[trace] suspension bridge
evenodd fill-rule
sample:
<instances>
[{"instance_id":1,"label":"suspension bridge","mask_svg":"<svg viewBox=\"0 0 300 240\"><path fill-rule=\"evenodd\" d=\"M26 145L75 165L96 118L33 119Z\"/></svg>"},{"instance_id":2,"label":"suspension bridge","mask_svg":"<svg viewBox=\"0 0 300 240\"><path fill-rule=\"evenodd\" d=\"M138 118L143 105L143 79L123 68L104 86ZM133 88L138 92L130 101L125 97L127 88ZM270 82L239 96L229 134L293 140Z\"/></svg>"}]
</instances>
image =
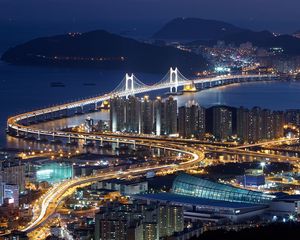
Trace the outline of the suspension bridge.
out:
<instances>
[{"instance_id":1,"label":"suspension bridge","mask_svg":"<svg viewBox=\"0 0 300 240\"><path fill-rule=\"evenodd\" d=\"M68 103L24 113L9 118L7 122L7 131L17 136L21 133L26 136L30 134L36 136L38 140L43 136L57 137L71 139L88 139L89 136L81 136L60 131L48 131L34 128L23 123L25 119L29 123L31 119L42 118L43 116L43 120L48 120L52 118L46 119L52 114L56 114L73 109L81 109L82 113L85 106L92 106L95 110L104 101L116 96L123 97L165 89L169 89L169 93L176 93L180 87L193 83L201 90L230 84L247 82L268 81L272 81L277 79L277 75L228 75L202 78L188 79L182 75L177 68L170 68L167 74L158 82L152 85L148 85L139 80L134 74L126 74L125 76L115 89L108 93L102 95Z\"/></svg>"}]
</instances>

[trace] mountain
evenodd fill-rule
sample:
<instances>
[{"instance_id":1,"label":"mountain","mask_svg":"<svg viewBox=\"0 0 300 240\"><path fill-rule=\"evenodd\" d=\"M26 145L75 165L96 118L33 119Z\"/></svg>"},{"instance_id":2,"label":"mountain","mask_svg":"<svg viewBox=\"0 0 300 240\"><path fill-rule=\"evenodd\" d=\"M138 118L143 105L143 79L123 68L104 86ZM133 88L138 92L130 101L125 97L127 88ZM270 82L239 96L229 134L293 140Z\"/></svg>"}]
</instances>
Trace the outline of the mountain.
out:
<instances>
[{"instance_id":1,"label":"mountain","mask_svg":"<svg viewBox=\"0 0 300 240\"><path fill-rule=\"evenodd\" d=\"M217 40L225 38L227 36L239 34L246 33L252 37L255 37L255 35L260 35L260 32L255 32L245 29L240 28L231 24L225 22L213 20L209 20L197 18L177 18L170 21L157 32L153 36L154 39L177 40ZM272 34L268 32L264 32L261 34L272 36Z\"/></svg>"},{"instance_id":2,"label":"mountain","mask_svg":"<svg viewBox=\"0 0 300 240\"><path fill-rule=\"evenodd\" d=\"M38 38L17 46L6 51L2 56L2 60L10 63L19 64L54 65L59 66L89 66L107 69L124 69L128 71L165 72L170 66L176 66L186 72L196 71L206 68L207 64L203 57L198 55L170 47L162 46L156 46L144 43L128 38L117 35L101 30L84 33L73 33L48 37Z\"/></svg>"},{"instance_id":3,"label":"mountain","mask_svg":"<svg viewBox=\"0 0 300 240\"><path fill-rule=\"evenodd\" d=\"M152 36L154 39L167 40L190 41L194 44L198 43L202 45L213 45L219 40L225 41L227 43L232 43L238 45L247 42L252 42L255 46L268 48L277 47L283 48L286 54L295 55L300 54L300 39L290 35L284 35L274 36L270 31L254 31L247 29L240 28L228 23L220 21L200 19L198 18L177 18L169 22Z\"/></svg>"}]
</instances>

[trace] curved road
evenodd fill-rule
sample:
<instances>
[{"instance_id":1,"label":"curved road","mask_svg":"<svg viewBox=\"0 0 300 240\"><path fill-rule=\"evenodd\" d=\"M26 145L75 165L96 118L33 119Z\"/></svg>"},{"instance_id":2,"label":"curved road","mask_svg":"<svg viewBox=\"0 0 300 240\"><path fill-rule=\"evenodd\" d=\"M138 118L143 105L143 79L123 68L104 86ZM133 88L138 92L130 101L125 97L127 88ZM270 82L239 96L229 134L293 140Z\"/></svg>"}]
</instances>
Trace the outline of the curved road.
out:
<instances>
[{"instance_id":1,"label":"curved road","mask_svg":"<svg viewBox=\"0 0 300 240\"><path fill-rule=\"evenodd\" d=\"M56 208L66 195L65 194L68 190L81 185L86 184L92 184L93 182L115 178L121 177L125 177L129 175L143 174L149 171L157 171L165 169L182 170L186 170L191 167L192 167L200 161L204 159L204 153L189 147L181 147L181 149L166 146L165 148L169 150L185 154L190 155L190 159L182 162L178 164L171 164L159 166L157 165L153 165L129 169L123 172L117 171L99 174L86 177L75 178L75 179L65 181L59 184L55 185L43 195L40 201L42 201L39 207L39 211L38 216L29 223L25 228L21 229L21 231L30 232L34 230L38 227L45 223L50 216L55 213ZM157 146L152 144L153 148ZM165 144L162 141L161 144ZM161 148L160 144L158 147Z\"/></svg>"}]
</instances>

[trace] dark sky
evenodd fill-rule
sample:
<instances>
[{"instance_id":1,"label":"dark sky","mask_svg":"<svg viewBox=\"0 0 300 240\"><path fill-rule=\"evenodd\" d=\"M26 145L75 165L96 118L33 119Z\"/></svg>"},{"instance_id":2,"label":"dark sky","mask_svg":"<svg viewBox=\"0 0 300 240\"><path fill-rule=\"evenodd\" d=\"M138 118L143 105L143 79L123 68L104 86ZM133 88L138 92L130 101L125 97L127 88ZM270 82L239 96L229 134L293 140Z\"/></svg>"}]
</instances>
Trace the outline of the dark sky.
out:
<instances>
[{"instance_id":1,"label":"dark sky","mask_svg":"<svg viewBox=\"0 0 300 240\"><path fill-rule=\"evenodd\" d=\"M103 28L111 31L118 32L129 30L136 29L137 34L151 34L166 22L171 19L177 17L194 17L223 20L241 26L259 30L268 29L272 31L287 33L293 32L300 29L300 0L0 0L0 32L7 31L14 32L17 28L19 33L27 35L41 33L49 33L80 30L80 31Z\"/></svg>"}]
</instances>

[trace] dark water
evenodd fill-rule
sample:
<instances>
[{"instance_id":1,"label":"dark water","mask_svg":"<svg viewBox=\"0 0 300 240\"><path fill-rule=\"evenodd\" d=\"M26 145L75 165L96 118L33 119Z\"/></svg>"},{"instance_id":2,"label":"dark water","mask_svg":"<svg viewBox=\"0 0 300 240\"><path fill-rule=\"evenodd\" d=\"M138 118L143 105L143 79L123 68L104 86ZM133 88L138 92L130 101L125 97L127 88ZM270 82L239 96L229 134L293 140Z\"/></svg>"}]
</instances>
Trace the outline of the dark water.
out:
<instances>
[{"instance_id":1,"label":"dark water","mask_svg":"<svg viewBox=\"0 0 300 240\"><path fill-rule=\"evenodd\" d=\"M183 105L189 101L193 101L197 102L201 105L208 107L214 105L224 105L233 106L237 107L242 106L250 108L255 106L259 106L265 108L276 110L283 110L295 108L296 109L300 109L300 82L263 82L259 83L247 83L231 85L199 92L192 94L186 94L182 96L178 97L179 105Z\"/></svg>"},{"instance_id":2,"label":"dark water","mask_svg":"<svg viewBox=\"0 0 300 240\"><path fill-rule=\"evenodd\" d=\"M0 147L6 146L7 140L5 133L6 120L10 115L31 110L37 108L43 107L85 97L97 95L108 92L115 88L124 76L125 72L119 71L103 71L95 69L70 69L43 67L21 66L13 66L0 62ZM244 106L248 107L259 106L272 109L278 109L282 110L292 108L300 108L300 83L275 82L271 83L252 83L240 85L235 85L218 88L192 94L186 94L182 96L178 96L179 105L183 105L192 100L204 106L223 104L234 106ZM159 81L164 74L160 75L136 73L136 76L145 83L153 83ZM51 82L62 82L66 87L50 87ZM77 123L83 119L77 117L73 119ZM84 83L94 83L94 86L85 86ZM67 125L72 124L69 120Z\"/></svg>"},{"instance_id":3,"label":"dark water","mask_svg":"<svg viewBox=\"0 0 300 240\"><path fill-rule=\"evenodd\" d=\"M31 110L64 102L101 94L108 92L114 89L123 78L126 72L122 71L103 71L95 69L56 68L46 67L19 66L9 65L0 61L0 147L5 146L6 140L5 135L6 119L13 114L24 112ZM137 73L136 76L147 83L151 83L156 81L163 76L158 75ZM51 87L51 82L62 82L66 87ZM93 83L93 86L86 86L85 83Z\"/></svg>"}]
</instances>

